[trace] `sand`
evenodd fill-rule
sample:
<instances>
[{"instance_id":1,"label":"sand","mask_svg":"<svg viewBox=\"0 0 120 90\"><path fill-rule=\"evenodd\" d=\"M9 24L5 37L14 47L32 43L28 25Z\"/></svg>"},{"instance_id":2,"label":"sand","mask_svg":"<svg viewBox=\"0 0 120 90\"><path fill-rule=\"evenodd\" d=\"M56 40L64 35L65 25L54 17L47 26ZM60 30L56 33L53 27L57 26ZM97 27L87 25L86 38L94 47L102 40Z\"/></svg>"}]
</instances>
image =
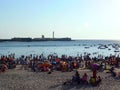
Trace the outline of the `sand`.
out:
<instances>
[{"instance_id":1,"label":"sand","mask_svg":"<svg viewBox=\"0 0 120 90\"><path fill-rule=\"evenodd\" d=\"M19 69L20 65L19 67L18 65L16 69L7 70L6 72L2 73L0 73L0 90L120 90L119 87L120 89L120 79L116 78L113 78L110 73L102 72L98 72L98 76L99 74L102 78L102 83L101 81L100 85L94 87L90 85L63 85L63 82L67 80L67 79L71 79L71 78L74 73L74 71L72 72L65 72L55 71L51 74L47 74L46 72L33 72L30 70L21 70ZM79 70L80 75L82 76L84 73L85 72L89 74L91 76L92 76L92 72L89 70Z\"/></svg>"}]
</instances>

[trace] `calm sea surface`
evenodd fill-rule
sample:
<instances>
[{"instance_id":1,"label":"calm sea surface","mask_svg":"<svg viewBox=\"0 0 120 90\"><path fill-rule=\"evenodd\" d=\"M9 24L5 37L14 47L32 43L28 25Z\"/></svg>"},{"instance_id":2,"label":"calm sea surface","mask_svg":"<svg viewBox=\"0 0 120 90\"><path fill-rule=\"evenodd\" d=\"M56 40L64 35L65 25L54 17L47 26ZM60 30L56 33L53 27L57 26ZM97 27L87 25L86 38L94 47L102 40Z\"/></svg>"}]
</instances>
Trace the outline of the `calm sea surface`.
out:
<instances>
[{"instance_id":1,"label":"calm sea surface","mask_svg":"<svg viewBox=\"0 0 120 90\"><path fill-rule=\"evenodd\" d=\"M48 56L46 55L57 53L59 57L60 56L63 54L65 54L71 56L77 56L82 54L83 56L86 53L90 53L92 57L93 56L98 56L96 55L100 54L104 56L109 56L110 54L114 55L118 55L120 54L119 49L120 41L106 40L77 40L75 41L52 41L36 42L0 42L0 55L7 55L11 53L15 53L16 57L18 57L22 55L31 55L29 54L38 55L43 54L44 56ZM107 46L107 48L103 49L98 49L98 47L102 44ZM115 47L114 49L112 45L117 45L118 49L117 47L117 52L115 52Z\"/></svg>"}]
</instances>

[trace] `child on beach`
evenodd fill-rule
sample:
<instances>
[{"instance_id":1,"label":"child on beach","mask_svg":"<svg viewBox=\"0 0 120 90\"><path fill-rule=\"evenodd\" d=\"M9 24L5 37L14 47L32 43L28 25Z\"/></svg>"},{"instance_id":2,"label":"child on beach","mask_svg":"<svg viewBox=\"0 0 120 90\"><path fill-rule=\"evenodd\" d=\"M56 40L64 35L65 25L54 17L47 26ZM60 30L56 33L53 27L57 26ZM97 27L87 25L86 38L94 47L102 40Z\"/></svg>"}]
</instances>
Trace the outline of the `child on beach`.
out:
<instances>
[{"instance_id":1,"label":"child on beach","mask_svg":"<svg viewBox=\"0 0 120 90\"><path fill-rule=\"evenodd\" d=\"M82 78L82 83L84 84L88 84L88 80L87 82L88 77L87 73L84 73L83 77Z\"/></svg>"}]
</instances>

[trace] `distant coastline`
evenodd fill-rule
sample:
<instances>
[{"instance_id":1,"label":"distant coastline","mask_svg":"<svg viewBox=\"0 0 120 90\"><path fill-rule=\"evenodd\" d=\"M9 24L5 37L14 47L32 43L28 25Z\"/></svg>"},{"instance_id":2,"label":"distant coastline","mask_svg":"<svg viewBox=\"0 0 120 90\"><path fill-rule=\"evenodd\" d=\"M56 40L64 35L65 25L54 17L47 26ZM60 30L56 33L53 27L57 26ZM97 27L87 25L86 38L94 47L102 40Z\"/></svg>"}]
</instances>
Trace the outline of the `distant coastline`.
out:
<instances>
[{"instance_id":1,"label":"distant coastline","mask_svg":"<svg viewBox=\"0 0 120 90\"><path fill-rule=\"evenodd\" d=\"M32 38L34 39L30 38L21 38L17 37L19 38L14 37L16 38L6 39L0 39L0 42L9 41L14 41L23 42L27 42L40 41L72 41L72 39L67 37L68 38Z\"/></svg>"}]
</instances>

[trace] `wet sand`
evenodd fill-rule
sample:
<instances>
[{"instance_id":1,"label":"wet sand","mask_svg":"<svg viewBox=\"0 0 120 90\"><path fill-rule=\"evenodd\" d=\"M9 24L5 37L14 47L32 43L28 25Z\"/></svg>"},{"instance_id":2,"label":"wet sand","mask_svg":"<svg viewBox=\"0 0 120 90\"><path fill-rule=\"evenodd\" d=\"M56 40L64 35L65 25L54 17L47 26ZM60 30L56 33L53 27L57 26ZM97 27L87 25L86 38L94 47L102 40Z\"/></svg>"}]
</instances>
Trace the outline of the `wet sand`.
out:
<instances>
[{"instance_id":1,"label":"wet sand","mask_svg":"<svg viewBox=\"0 0 120 90\"><path fill-rule=\"evenodd\" d=\"M2 73L0 73L0 90L119 90L120 86L119 83L120 85L120 79L116 78L113 78L110 73L102 72L98 72L98 76L99 74L102 78L102 83L101 81L100 85L94 87L90 85L63 85L63 82L67 80L67 79L71 79L72 75L74 75L74 71L72 72L65 72L55 71L51 74L47 74L47 72L33 72L30 70L21 70L19 69L20 65L19 67L18 65L16 69L8 70L6 72ZM81 77L84 73L85 72L90 76L92 76L92 72L89 70L79 70L80 75Z\"/></svg>"}]
</instances>

